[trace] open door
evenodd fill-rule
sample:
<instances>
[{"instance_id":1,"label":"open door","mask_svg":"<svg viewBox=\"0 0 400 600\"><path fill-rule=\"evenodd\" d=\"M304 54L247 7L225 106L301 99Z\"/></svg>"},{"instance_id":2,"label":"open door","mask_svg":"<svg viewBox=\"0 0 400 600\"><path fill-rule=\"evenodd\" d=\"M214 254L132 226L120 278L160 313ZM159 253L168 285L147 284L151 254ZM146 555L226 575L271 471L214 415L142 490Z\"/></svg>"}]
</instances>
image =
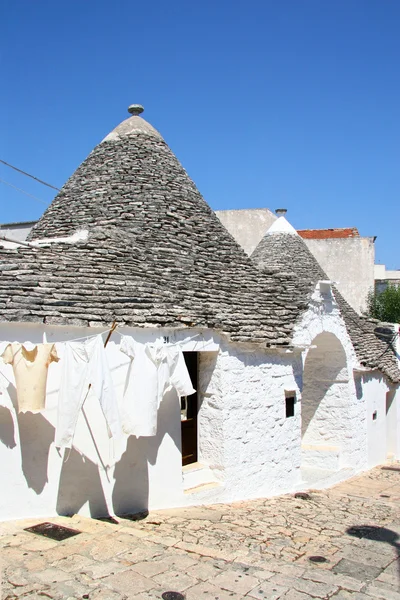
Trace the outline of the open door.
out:
<instances>
[{"instance_id":1,"label":"open door","mask_svg":"<svg viewBox=\"0 0 400 600\"><path fill-rule=\"evenodd\" d=\"M182 455L182 466L197 462L197 425L198 403L197 390L194 394L187 396L181 398L181 433ZM184 352L183 354L193 387L196 391L198 384L198 352Z\"/></svg>"}]
</instances>

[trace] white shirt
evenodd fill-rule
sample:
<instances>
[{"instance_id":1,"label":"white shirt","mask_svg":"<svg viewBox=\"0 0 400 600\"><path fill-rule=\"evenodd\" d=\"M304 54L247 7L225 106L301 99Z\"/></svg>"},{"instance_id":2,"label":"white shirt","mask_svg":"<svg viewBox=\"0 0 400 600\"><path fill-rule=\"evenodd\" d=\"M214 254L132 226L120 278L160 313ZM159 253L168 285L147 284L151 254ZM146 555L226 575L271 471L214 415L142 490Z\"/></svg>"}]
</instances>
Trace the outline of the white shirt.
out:
<instances>
[{"instance_id":1,"label":"white shirt","mask_svg":"<svg viewBox=\"0 0 400 600\"><path fill-rule=\"evenodd\" d=\"M121 407L122 429L127 435L144 436L155 436L157 431L157 412L164 394L168 389L175 388L179 397L196 393L191 382L182 351L178 346L165 344L160 340L153 344L140 344L131 337L122 336L120 350L131 358L127 378L127 382Z\"/></svg>"},{"instance_id":2,"label":"white shirt","mask_svg":"<svg viewBox=\"0 0 400 600\"><path fill-rule=\"evenodd\" d=\"M8 344L2 355L4 362L12 365L16 384L18 403L18 411L23 412L30 411L35 413L45 409L46 389L47 382L48 368L51 362L59 360L56 351L54 344L42 344L34 345L26 343L23 344L17 343Z\"/></svg>"}]
</instances>

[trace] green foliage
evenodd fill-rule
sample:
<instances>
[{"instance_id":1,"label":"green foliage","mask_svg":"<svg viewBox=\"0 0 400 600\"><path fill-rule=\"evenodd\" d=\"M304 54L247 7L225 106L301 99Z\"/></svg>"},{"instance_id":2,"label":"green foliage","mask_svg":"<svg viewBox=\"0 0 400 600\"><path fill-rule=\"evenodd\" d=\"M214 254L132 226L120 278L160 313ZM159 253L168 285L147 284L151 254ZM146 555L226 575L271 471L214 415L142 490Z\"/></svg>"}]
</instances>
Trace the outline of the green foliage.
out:
<instances>
[{"instance_id":1,"label":"green foliage","mask_svg":"<svg viewBox=\"0 0 400 600\"><path fill-rule=\"evenodd\" d=\"M383 292L373 292L371 291L368 297L368 307L367 312L369 316L384 322L395 323L400 323L400 288L393 285L389 285Z\"/></svg>"}]
</instances>

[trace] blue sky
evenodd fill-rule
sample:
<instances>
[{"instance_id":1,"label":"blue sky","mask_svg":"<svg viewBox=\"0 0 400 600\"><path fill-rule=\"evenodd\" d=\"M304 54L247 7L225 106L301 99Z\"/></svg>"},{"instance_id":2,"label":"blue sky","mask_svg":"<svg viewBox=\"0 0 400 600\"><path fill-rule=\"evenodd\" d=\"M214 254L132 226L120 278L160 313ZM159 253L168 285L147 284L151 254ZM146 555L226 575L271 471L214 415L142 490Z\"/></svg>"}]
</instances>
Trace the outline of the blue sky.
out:
<instances>
[{"instance_id":1,"label":"blue sky","mask_svg":"<svg viewBox=\"0 0 400 600\"><path fill-rule=\"evenodd\" d=\"M74 0L5 0L0 7L0 32L2 83L0 98L0 158L60 187L99 141L126 116L129 103L142 103L145 107L144 117L160 131L213 209L286 206L288 218L296 229L357 226L362 236L376 236L376 261L400 269L398 226L400 219L400 113L400 3L396 0L230 0L150 0L146 2ZM0 183L0 222L38 219L46 206ZM52 191L0 165L0 178L49 203L53 197Z\"/></svg>"}]
</instances>

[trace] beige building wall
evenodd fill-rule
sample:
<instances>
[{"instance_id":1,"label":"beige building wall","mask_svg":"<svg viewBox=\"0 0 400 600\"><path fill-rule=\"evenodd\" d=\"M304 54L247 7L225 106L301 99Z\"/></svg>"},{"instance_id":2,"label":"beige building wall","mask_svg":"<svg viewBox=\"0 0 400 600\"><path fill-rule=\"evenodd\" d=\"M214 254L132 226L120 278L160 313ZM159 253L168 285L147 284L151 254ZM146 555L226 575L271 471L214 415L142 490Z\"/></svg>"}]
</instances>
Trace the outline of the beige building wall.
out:
<instances>
[{"instance_id":1,"label":"beige building wall","mask_svg":"<svg viewBox=\"0 0 400 600\"><path fill-rule=\"evenodd\" d=\"M227 210L215 211L217 216L222 223L248 255L252 253L269 228L277 218L273 212L266 208L260 208L256 209L249 209Z\"/></svg>"},{"instance_id":2,"label":"beige building wall","mask_svg":"<svg viewBox=\"0 0 400 600\"><path fill-rule=\"evenodd\" d=\"M337 287L349 304L359 313L363 312L366 308L368 292L374 289L374 268L375 250L373 237L353 237L349 238L327 239L304 239L308 247L330 279L337 283Z\"/></svg>"},{"instance_id":3,"label":"beige building wall","mask_svg":"<svg viewBox=\"0 0 400 600\"><path fill-rule=\"evenodd\" d=\"M374 289L374 264L375 254L373 237L361 237L357 236L346 238L313 239L303 239L330 279L336 282L339 290L350 305L360 314L366 309L368 292ZM252 253L266 232L276 219L276 215L270 210L265 208L247 209L216 211L218 218L248 255Z\"/></svg>"}]
</instances>

